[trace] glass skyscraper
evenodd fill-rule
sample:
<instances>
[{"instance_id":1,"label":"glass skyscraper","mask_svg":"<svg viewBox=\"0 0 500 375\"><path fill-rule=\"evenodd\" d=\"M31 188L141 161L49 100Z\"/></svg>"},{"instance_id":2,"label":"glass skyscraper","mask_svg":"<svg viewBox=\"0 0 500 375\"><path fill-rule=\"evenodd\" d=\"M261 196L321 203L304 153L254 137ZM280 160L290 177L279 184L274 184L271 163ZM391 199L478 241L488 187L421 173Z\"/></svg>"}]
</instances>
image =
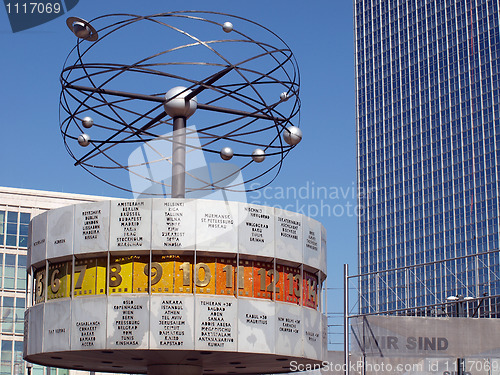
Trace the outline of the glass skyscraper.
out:
<instances>
[{"instance_id":1,"label":"glass skyscraper","mask_svg":"<svg viewBox=\"0 0 500 375\"><path fill-rule=\"evenodd\" d=\"M354 0L354 13L357 127L357 160L360 214L358 223L359 239L359 273L368 275L360 277L360 313L391 312L395 314L408 314L409 309L418 315L441 315L447 312L438 308L449 296L480 297L487 295L477 313L481 316L500 317L497 297L500 293L499 242L500 107L500 36L498 0ZM476 299L468 308L470 316L479 303ZM482 254L476 257L459 257L475 253ZM456 260L432 264L434 262L452 258ZM404 267L426 264L412 269Z\"/></svg>"}]
</instances>

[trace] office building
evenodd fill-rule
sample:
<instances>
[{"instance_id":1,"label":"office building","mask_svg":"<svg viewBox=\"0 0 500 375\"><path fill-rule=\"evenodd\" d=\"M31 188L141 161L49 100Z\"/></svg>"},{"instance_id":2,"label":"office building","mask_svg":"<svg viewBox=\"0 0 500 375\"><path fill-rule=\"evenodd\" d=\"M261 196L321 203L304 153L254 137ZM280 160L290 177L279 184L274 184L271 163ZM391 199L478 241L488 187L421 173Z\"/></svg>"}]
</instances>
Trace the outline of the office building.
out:
<instances>
[{"instance_id":1,"label":"office building","mask_svg":"<svg viewBox=\"0 0 500 375\"><path fill-rule=\"evenodd\" d=\"M447 312L436 307L452 296L476 298L487 295L478 312L479 316L496 317L500 315L497 296L500 292L499 265L499 231L500 115L499 100L500 67L499 0L354 0L357 151L360 214L358 223L359 237L359 274L397 269L360 278L360 313L391 312L395 314L439 315ZM431 263L457 257L461 259L436 264ZM478 304L476 300L471 302L469 316ZM426 267L402 268L429 262ZM477 257L461 258L466 255L488 253Z\"/></svg>"},{"instance_id":2,"label":"office building","mask_svg":"<svg viewBox=\"0 0 500 375\"><path fill-rule=\"evenodd\" d=\"M41 191L0 187L0 318L0 344L1 348L0 361L0 375L19 375L27 373L26 363L23 358L24 311L26 306L26 262L28 238L28 230L30 219L43 211L72 204L101 200L106 198L92 196ZM32 375L66 375L74 373L74 371L58 369L50 369L35 365L30 370Z\"/></svg>"}]
</instances>

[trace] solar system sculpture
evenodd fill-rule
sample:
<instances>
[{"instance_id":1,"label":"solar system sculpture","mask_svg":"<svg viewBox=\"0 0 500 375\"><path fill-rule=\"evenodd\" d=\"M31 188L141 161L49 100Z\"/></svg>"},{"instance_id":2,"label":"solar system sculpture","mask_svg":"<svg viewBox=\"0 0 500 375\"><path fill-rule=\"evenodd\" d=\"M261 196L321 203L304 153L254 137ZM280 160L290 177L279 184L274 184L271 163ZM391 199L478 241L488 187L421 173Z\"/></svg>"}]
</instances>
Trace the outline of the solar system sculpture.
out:
<instances>
[{"instance_id":1,"label":"solar system sculpture","mask_svg":"<svg viewBox=\"0 0 500 375\"><path fill-rule=\"evenodd\" d=\"M49 366L96 371L165 374L281 373L290 371L291 363L312 364L325 360L327 329L323 287L326 276L326 231L318 220L277 208L227 200L194 199L220 192L225 196L269 186L283 167L283 160L301 140L298 66L290 48L280 37L267 28L244 18L215 12L185 11L144 16L115 14L98 17L90 22L71 16L66 23L77 38L61 72L60 126L64 144L76 165L109 184L132 193L139 199L98 201L51 210L33 218L30 228L28 271L32 298L25 316L25 360Z\"/></svg>"}]
</instances>

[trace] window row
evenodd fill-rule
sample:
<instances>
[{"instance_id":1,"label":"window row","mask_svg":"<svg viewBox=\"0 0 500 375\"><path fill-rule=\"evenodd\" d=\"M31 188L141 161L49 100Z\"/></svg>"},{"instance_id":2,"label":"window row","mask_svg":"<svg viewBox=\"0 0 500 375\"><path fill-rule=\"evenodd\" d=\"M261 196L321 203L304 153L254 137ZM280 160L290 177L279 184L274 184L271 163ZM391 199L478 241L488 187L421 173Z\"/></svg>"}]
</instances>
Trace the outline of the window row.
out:
<instances>
[{"instance_id":1,"label":"window row","mask_svg":"<svg viewBox=\"0 0 500 375\"><path fill-rule=\"evenodd\" d=\"M24 291L26 288L26 255L18 254L0 253L0 289L9 290L20 290Z\"/></svg>"},{"instance_id":2,"label":"window row","mask_svg":"<svg viewBox=\"0 0 500 375\"><path fill-rule=\"evenodd\" d=\"M0 246L19 247L26 248L28 241L28 230L30 219L30 214L28 213L9 211L0 211Z\"/></svg>"},{"instance_id":3,"label":"window row","mask_svg":"<svg viewBox=\"0 0 500 375\"><path fill-rule=\"evenodd\" d=\"M25 298L3 296L2 299L0 317L1 315L1 324L0 329L1 333L6 334L10 334L14 333L19 334L24 334L24 320L25 302Z\"/></svg>"}]
</instances>

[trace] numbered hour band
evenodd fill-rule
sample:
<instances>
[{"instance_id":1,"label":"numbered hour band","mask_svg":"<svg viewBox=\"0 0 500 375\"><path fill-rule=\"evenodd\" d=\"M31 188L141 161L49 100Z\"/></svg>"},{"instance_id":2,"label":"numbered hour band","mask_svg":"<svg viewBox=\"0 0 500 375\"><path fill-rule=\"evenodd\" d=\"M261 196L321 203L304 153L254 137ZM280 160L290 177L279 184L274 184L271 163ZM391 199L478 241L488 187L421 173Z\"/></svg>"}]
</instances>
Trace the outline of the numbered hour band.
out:
<instances>
[{"instance_id":1,"label":"numbered hour band","mask_svg":"<svg viewBox=\"0 0 500 375\"><path fill-rule=\"evenodd\" d=\"M83 259L75 259L71 261L51 263L34 271L34 302L39 303L49 300L70 297L76 298L96 295L132 293L157 294L186 293L248 297L279 301L305 306L314 309L318 309L318 295L321 283L316 274L287 265L264 261L240 259L238 264L235 258L213 257L197 257L196 262L194 256L178 255L152 255L151 260L149 255L135 255L133 256L110 256L109 263L107 257Z\"/></svg>"}]
</instances>

